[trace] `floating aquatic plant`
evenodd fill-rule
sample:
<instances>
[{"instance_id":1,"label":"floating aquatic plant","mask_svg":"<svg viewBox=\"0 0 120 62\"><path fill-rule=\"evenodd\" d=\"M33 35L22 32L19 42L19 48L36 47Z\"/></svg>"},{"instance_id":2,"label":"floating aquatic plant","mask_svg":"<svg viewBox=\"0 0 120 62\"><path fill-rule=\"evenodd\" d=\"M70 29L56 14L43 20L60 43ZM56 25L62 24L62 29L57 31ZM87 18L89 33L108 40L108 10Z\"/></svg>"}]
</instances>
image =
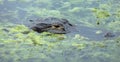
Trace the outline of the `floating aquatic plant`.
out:
<instances>
[{"instance_id":1,"label":"floating aquatic plant","mask_svg":"<svg viewBox=\"0 0 120 62\"><path fill-rule=\"evenodd\" d=\"M24 25L16 25L16 26L10 29L10 31L11 33L20 32L28 31L29 29Z\"/></svg>"},{"instance_id":2,"label":"floating aquatic plant","mask_svg":"<svg viewBox=\"0 0 120 62\"><path fill-rule=\"evenodd\" d=\"M105 10L101 10L96 8L90 9L93 11L91 12L95 12L94 13L97 18L106 18L110 16L110 13L109 12Z\"/></svg>"},{"instance_id":3,"label":"floating aquatic plant","mask_svg":"<svg viewBox=\"0 0 120 62\"><path fill-rule=\"evenodd\" d=\"M69 38L64 35L53 34L48 32L38 33L35 32L27 28L26 26L22 25L14 25L10 26L6 23L2 23L2 22L0 24L0 61L3 62L10 62L8 61L17 62L24 62L22 61L28 62L32 62L30 61L37 62L57 62L55 61L62 62L80 62L78 61L85 62L119 62L120 60L120 54L119 56L120 51L119 47L120 47L119 37L114 40L114 39L109 40L97 41L86 40L82 35L78 35L78 34L70 38ZM18 1L16 0L18 4L18 6L13 5L12 8L13 6L12 10L11 8L4 7L6 8L2 8L3 12L0 12L1 15L0 16L1 21L13 21L14 19L14 17L17 23L19 18L21 22L21 19L26 21L26 19L31 17L34 16L43 17L54 16L60 18L58 17L63 17L75 23L77 22L81 22L87 26L92 27L96 25L92 22L106 22L107 19L109 19L109 17L113 17L115 21L113 22L109 21L109 23L105 25L108 27L104 26L107 30L107 28L111 28L113 30L119 30L119 10L114 8L117 8L116 4L118 4L117 1L119 2L119 0L102 1L94 0L85 0L87 1L79 0L55 0L54 4L52 0L33 0L35 1L29 0L20 0ZM4 0L6 1L0 0L0 4L1 6L5 6L8 4L4 4L4 2L9 1L16 1L14 0ZM93 14L87 9L92 8ZM22 13L22 14L26 13L25 16L20 16L20 15L22 15L17 13ZM96 34L101 34L101 31L96 31ZM19 6L19 11L15 11L16 7L18 8ZM22 4L27 4L25 3L29 3L29 5L25 6ZM107 4L105 3L108 3L111 2L110 6ZM81 7L84 12L80 11L81 9ZM16 5L16 2L12 2L13 4L15 3ZM85 4L87 3L92 3L90 4ZM96 7L100 9L93 8ZM7 18L6 16L11 16ZM96 17L97 19L99 21L96 21ZM80 14L82 15L84 16L80 16ZM32 1L32 3L29 2ZM100 4L103 3L105 4ZM18 15L19 15L19 16L15 16ZM8 9L8 13L7 11ZM93 15L94 13L94 17ZM113 16L114 14L114 18Z\"/></svg>"},{"instance_id":4,"label":"floating aquatic plant","mask_svg":"<svg viewBox=\"0 0 120 62\"><path fill-rule=\"evenodd\" d=\"M79 7L74 7L73 9L69 10L69 12L76 13L80 12L81 8Z\"/></svg>"},{"instance_id":5,"label":"floating aquatic plant","mask_svg":"<svg viewBox=\"0 0 120 62\"><path fill-rule=\"evenodd\" d=\"M0 0L0 4L3 4L3 0Z\"/></svg>"},{"instance_id":6,"label":"floating aquatic plant","mask_svg":"<svg viewBox=\"0 0 120 62\"><path fill-rule=\"evenodd\" d=\"M120 21L116 21L114 22L110 22L107 27L115 31L120 31L119 25L120 27Z\"/></svg>"},{"instance_id":7,"label":"floating aquatic plant","mask_svg":"<svg viewBox=\"0 0 120 62\"><path fill-rule=\"evenodd\" d=\"M72 46L80 50L81 49L85 48L86 46L86 44L84 44L80 43L82 44L74 43L73 42Z\"/></svg>"}]
</instances>

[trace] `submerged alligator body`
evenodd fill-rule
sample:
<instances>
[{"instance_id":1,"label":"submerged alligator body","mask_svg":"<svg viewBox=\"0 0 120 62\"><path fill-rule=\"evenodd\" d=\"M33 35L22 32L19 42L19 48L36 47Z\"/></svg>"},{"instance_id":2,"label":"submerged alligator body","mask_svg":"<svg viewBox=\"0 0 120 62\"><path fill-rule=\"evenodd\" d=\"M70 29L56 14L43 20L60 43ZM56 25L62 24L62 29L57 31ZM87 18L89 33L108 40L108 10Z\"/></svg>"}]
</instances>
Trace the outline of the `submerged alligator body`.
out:
<instances>
[{"instance_id":1,"label":"submerged alligator body","mask_svg":"<svg viewBox=\"0 0 120 62\"><path fill-rule=\"evenodd\" d=\"M74 34L78 34L82 35L86 37L88 37L92 39L99 39L97 40L107 38L112 38L116 36L117 35L113 33L108 31L108 32L103 30L103 33L99 34L99 35L94 32L98 30L99 29L94 29L86 27L73 25L66 19L59 18L49 17L48 18L42 19L40 19L36 20L34 24L30 27L31 29L39 33L44 32L49 32L57 34L67 34L71 33ZM34 22L33 20L29 20L33 22Z\"/></svg>"}]
</instances>

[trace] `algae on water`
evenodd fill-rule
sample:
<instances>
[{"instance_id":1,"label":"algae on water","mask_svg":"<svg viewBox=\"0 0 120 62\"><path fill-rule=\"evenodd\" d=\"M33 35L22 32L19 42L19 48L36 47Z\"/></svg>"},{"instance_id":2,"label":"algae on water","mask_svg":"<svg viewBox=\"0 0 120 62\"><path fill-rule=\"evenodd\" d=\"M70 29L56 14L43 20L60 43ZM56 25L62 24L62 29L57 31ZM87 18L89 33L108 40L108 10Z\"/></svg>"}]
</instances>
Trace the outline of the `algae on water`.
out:
<instances>
[{"instance_id":1,"label":"algae on water","mask_svg":"<svg viewBox=\"0 0 120 62\"><path fill-rule=\"evenodd\" d=\"M64 18L69 20L72 24L86 26L92 28L97 28L98 30L93 32L97 35L102 35L103 32L104 34L104 29L109 31L110 30L115 32L119 32L120 30L119 25L120 27L120 17L119 0L103 0L105 1L99 0L53 0L5 0L0 0L0 49L0 61L3 62L54 62L58 61L59 62L80 62L78 61L85 62L119 62L120 60L120 48L119 50L120 44L120 36L116 37L113 39L105 39L100 41L92 40L91 40L86 37L82 35L76 34L72 36L67 37L66 35L62 34L53 34L48 32L38 33L33 31L23 24L29 23L28 20L35 20L39 18L51 17ZM98 25L95 24L99 22L100 24ZM91 36L90 34L87 35Z\"/></svg>"}]
</instances>

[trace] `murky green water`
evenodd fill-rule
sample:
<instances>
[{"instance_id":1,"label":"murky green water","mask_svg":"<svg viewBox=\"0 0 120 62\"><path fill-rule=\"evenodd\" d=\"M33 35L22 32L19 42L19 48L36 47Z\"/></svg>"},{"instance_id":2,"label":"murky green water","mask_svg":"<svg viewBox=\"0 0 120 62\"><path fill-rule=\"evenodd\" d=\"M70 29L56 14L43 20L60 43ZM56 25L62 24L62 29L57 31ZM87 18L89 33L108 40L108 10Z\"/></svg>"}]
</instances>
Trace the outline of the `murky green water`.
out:
<instances>
[{"instance_id":1,"label":"murky green water","mask_svg":"<svg viewBox=\"0 0 120 62\"><path fill-rule=\"evenodd\" d=\"M119 29L120 23L120 1L118 0L67 0L0 0L0 62L119 62L120 60L120 27ZM73 30L76 32L69 33L65 35L63 34L52 34L47 32L41 33L37 33L31 30L26 26L30 24L29 20L35 20L39 18L47 18L45 17L50 17L63 18L68 19L72 24L76 26L77 27ZM104 37L104 35L109 32L113 33L116 37L110 37L108 38ZM25 32L29 32L30 33L25 34Z\"/></svg>"}]
</instances>

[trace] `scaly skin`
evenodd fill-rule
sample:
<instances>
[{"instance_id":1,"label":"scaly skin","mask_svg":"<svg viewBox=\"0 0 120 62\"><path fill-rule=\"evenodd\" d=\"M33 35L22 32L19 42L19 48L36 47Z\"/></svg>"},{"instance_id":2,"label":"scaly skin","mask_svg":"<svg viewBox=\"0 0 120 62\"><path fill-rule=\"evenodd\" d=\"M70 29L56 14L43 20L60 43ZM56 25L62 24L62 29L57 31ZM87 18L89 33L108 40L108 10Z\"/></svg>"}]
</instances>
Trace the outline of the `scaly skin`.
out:
<instances>
[{"instance_id":1,"label":"scaly skin","mask_svg":"<svg viewBox=\"0 0 120 62\"><path fill-rule=\"evenodd\" d=\"M46 18L41 20L37 20L37 23L31 27L31 29L39 33L44 32L44 31L54 33L61 34L65 34L69 32L70 32L68 28L71 28L72 26L73 25L69 23L68 20L64 19L62 19L51 17Z\"/></svg>"}]
</instances>

